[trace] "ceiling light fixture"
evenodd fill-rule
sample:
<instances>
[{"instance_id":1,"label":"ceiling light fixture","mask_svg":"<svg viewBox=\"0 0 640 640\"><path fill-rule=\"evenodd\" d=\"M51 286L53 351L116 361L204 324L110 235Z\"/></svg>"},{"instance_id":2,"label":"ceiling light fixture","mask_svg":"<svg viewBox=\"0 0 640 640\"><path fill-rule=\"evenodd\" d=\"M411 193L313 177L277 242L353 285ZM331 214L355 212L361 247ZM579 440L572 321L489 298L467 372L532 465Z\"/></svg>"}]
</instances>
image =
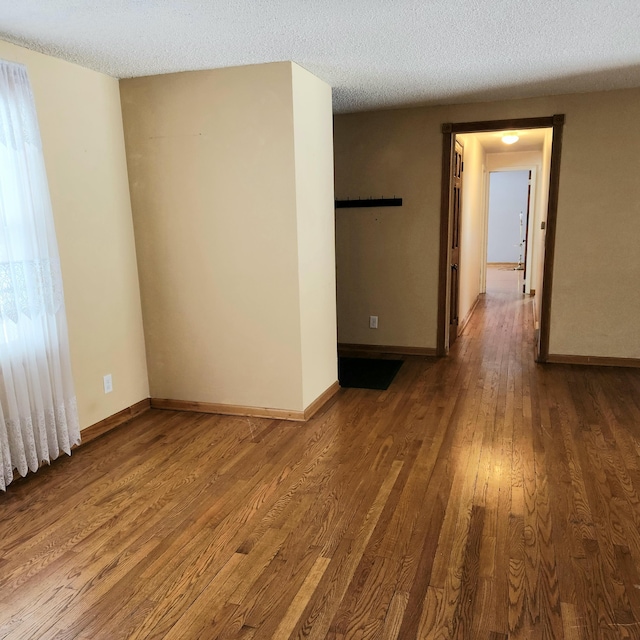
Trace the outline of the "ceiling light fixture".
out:
<instances>
[{"instance_id":1,"label":"ceiling light fixture","mask_svg":"<svg viewBox=\"0 0 640 640\"><path fill-rule=\"evenodd\" d=\"M515 134L507 134L502 137L502 142L508 145L509 145L513 144L519 140L519 136Z\"/></svg>"}]
</instances>

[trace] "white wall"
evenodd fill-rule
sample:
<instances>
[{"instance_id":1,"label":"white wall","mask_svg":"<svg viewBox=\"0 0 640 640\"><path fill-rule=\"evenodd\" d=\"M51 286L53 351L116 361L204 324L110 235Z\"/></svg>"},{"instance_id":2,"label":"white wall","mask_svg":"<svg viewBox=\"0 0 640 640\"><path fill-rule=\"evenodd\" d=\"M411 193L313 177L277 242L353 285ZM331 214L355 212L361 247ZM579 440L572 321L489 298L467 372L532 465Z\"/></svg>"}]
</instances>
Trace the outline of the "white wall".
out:
<instances>
[{"instance_id":1,"label":"white wall","mask_svg":"<svg viewBox=\"0 0 640 640\"><path fill-rule=\"evenodd\" d=\"M81 429L149 397L140 297L127 173L118 80L61 60L0 41L0 57L26 65L35 98L61 261L69 334L71 358ZM113 393L103 394L103 376L110 372L113 378Z\"/></svg>"},{"instance_id":2,"label":"white wall","mask_svg":"<svg viewBox=\"0 0 640 640\"><path fill-rule=\"evenodd\" d=\"M514 263L524 260L524 242L526 230L529 176L529 171L490 172L489 187L489 210L487 252L487 263Z\"/></svg>"}]
</instances>

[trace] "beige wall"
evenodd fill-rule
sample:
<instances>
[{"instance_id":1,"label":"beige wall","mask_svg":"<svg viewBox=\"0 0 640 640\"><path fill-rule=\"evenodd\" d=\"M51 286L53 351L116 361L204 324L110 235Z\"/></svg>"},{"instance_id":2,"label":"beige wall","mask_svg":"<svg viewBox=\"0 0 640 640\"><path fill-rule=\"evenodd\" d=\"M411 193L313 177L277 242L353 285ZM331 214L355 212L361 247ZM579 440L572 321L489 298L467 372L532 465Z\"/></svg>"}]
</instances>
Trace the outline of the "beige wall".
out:
<instances>
[{"instance_id":1,"label":"beige wall","mask_svg":"<svg viewBox=\"0 0 640 640\"><path fill-rule=\"evenodd\" d=\"M550 346L550 353L640 358L640 286L640 261L634 259L640 234L640 185L633 171L620 171L620 167L635 167L635 150L640 142L640 89L628 90L476 104L419 108L337 116L335 122L336 193L338 198L392 194L405 198L406 207L388 211L339 212L337 230L338 318L340 341L371 343L371 334L362 326L373 307L383 308L384 339L378 343L436 347L439 207L442 142L441 123L566 114L560 187Z\"/></svg>"},{"instance_id":2,"label":"beige wall","mask_svg":"<svg viewBox=\"0 0 640 640\"><path fill-rule=\"evenodd\" d=\"M331 276L299 269L299 254L308 242L298 234L298 223L312 233L316 211L310 199L317 192L326 207L327 157L330 140L322 142L317 185L310 174L314 169L312 159L302 157L296 166L296 142L294 138L294 104L301 109L309 107L299 92L309 86L318 96L317 112L300 121L299 130L308 136L297 144L302 148L313 147L316 125L321 132L332 125L316 121L325 117L327 93L297 71L295 84L290 62L131 79L120 82L148 354L151 397L302 411L306 396L303 381L303 335L312 330L308 321L301 319L301 308L310 309L307 288ZM327 238L323 237L322 266L328 265ZM325 237L329 232L325 224L318 226ZM299 173L300 193L296 189L296 169ZM321 310L335 319L334 309ZM331 220L333 206L323 213ZM311 363L320 356L306 353ZM308 389L315 389L318 381L311 381ZM323 361L322 380L328 375Z\"/></svg>"},{"instance_id":3,"label":"beige wall","mask_svg":"<svg viewBox=\"0 0 640 640\"><path fill-rule=\"evenodd\" d=\"M549 182L550 174L552 143L552 132L548 131L545 136L542 154L541 171L538 196L539 198L536 210L536 229L534 233L534 249L532 270L533 274L533 286L535 290L534 311L536 330L539 328L541 313L546 235L546 224L548 208ZM545 227L544 231L541 227L544 221Z\"/></svg>"},{"instance_id":4,"label":"beige wall","mask_svg":"<svg viewBox=\"0 0 640 640\"><path fill-rule=\"evenodd\" d=\"M495 171L514 170L519 170L532 167L540 167L542 160L542 143L539 150L517 152L519 151L511 151L487 154L487 171L491 172Z\"/></svg>"},{"instance_id":5,"label":"beige wall","mask_svg":"<svg viewBox=\"0 0 640 640\"><path fill-rule=\"evenodd\" d=\"M485 228L485 170L486 154L482 145L473 135L457 135L464 147L463 155L464 165L462 189L461 234L460 243L461 247L460 264L459 316L460 322L464 322L471 311L481 291L481 278L484 259L483 253Z\"/></svg>"},{"instance_id":6,"label":"beige wall","mask_svg":"<svg viewBox=\"0 0 640 640\"><path fill-rule=\"evenodd\" d=\"M337 380L337 353L334 206L333 141L331 87L294 63L292 67L297 225L303 392L303 404L305 408Z\"/></svg>"},{"instance_id":7,"label":"beige wall","mask_svg":"<svg viewBox=\"0 0 640 640\"><path fill-rule=\"evenodd\" d=\"M125 156L118 82L114 79L69 63L0 41L0 57L26 65L34 93L44 152L62 266L72 362L81 427L86 427L149 396L135 251ZM113 393L106 395L103 391L103 376L109 373L113 375Z\"/></svg>"},{"instance_id":8,"label":"beige wall","mask_svg":"<svg viewBox=\"0 0 640 640\"><path fill-rule=\"evenodd\" d=\"M441 155L441 135L437 126L432 128L421 110L409 109L337 116L334 121L335 173L336 199L402 196L403 207L342 209L336 211L336 254L338 309L338 338L340 343L351 343L427 347L435 346L437 311L436 301L438 272L437 261L429 259L438 253L438 229L433 227L432 213L438 209L440 198L439 187L440 165L433 159ZM369 329L369 315L379 316L379 329Z\"/></svg>"}]
</instances>

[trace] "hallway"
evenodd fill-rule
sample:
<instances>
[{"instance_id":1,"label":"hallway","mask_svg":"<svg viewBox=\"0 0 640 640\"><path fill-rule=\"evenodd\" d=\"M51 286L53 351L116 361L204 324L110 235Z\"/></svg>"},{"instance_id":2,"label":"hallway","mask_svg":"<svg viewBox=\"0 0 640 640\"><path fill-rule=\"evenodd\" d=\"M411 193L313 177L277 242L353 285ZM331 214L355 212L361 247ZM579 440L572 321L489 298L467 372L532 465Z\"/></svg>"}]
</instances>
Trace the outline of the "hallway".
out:
<instances>
[{"instance_id":1,"label":"hallway","mask_svg":"<svg viewBox=\"0 0 640 640\"><path fill-rule=\"evenodd\" d=\"M533 360L532 301L518 292L518 272L492 272L487 292L447 359L408 358L387 392L344 388L324 411L305 424L154 410L92 442L0 495L0 636L6 639L178 640L324 638L339 639L514 638L639 638L640 630L640 370L536 365Z\"/></svg>"}]
</instances>

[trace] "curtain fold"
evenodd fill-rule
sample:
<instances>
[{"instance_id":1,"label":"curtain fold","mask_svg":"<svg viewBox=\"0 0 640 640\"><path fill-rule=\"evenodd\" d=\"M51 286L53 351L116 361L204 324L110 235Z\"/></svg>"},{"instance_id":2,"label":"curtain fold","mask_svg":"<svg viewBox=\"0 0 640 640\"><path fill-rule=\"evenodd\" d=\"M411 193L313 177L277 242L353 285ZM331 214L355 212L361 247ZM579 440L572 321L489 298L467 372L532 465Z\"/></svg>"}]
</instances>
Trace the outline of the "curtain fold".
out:
<instances>
[{"instance_id":1,"label":"curtain fold","mask_svg":"<svg viewBox=\"0 0 640 640\"><path fill-rule=\"evenodd\" d=\"M0 489L4 490L11 481L15 470L23 476L56 458L63 452L70 454L72 446L81 442L70 359L61 272L53 218L34 100L25 68L21 65L0 60Z\"/></svg>"}]
</instances>

